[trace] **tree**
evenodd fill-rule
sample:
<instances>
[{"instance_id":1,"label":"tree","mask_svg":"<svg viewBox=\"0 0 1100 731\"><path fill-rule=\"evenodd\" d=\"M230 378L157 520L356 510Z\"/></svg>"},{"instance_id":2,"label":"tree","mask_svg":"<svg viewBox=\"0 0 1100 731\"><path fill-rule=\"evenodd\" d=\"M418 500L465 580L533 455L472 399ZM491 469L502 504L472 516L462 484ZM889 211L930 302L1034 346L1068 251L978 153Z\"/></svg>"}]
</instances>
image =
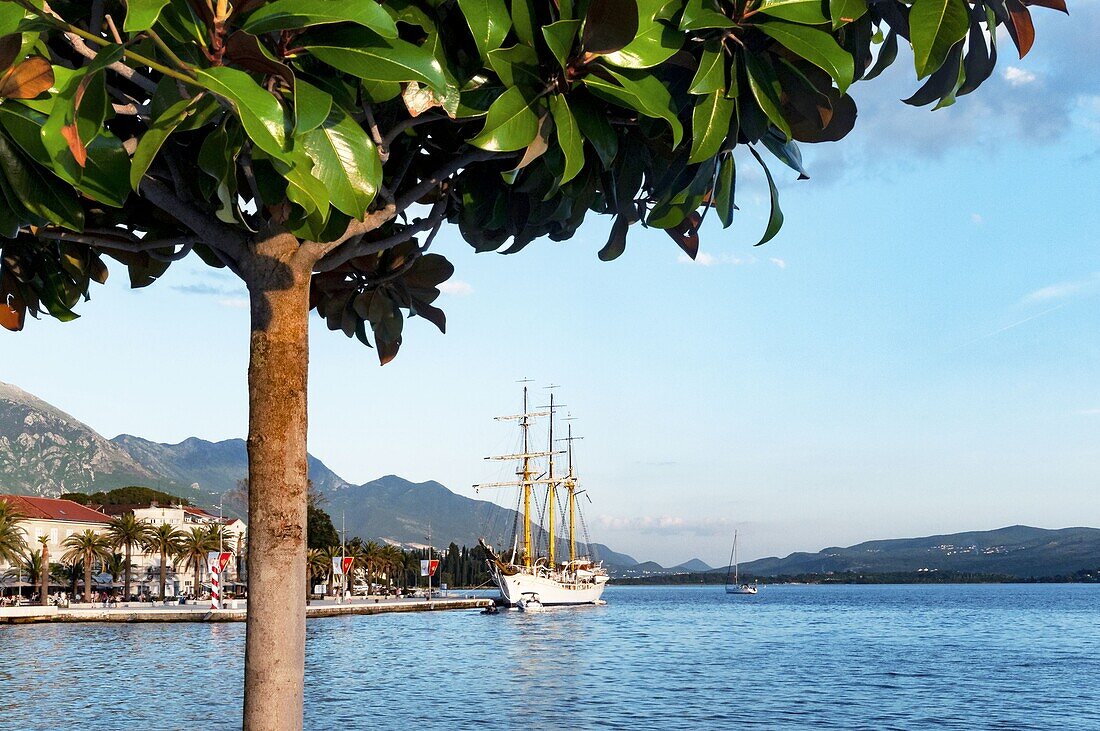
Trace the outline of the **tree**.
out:
<instances>
[{"instance_id":1,"label":"tree","mask_svg":"<svg viewBox=\"0 0 1100 731\"><path fill-rule=\"evenodd\" d=\"M322 576L331 569L331 564L329 558L323 550L316 548L309 548L307 555L307 604L313 592L313 583L314 577Z\"/></svg>"},{"instance_id":2,"label":"tree","mask_svg":"<svg viewBox=\"0 0 1100 731\"><path fill-rule=\"evenodd\" d=\"M159 597L163 600L165 596L167 567L168 559L175 556L180 552L183 535L176 527L165 522L153 528L145 538L144 546L147 550L159 553L160 560L159 583Z\"/></svg>"},{"instance_id":3,"label":"tree","mask_svg":"<svg viewBox=\"0 0 1100 731\"><path fill-rule=\"evenodd\" d=\"M340 539L328 513L311 502L307 505L307 548L323 549L339 543Z\"/></svg>"},{"instance_id":4,"label":"tree","mask_svg":"<svg viewBox=\"0 0 1100 731\"><path fill-rule=\"evenodd\" d=\"M42 536L37 539L41 546L40 552L42 569L40 579L40 606L48 606L50 574L50 557L47 536Z\"/></svg>"},{"instance_id":5,"label":"tree","mask_svg":"<svg viewBox=\"0 0 1100 731\"><path fill-rule=\"evenodd\" d=\"M66 538L62 544L67 550L62 556L62 561L72 564L80 560L83 564L84 578L84 602L92 602L92 572L93 566L96 561L104 563L111 559L111 543L108 537L89 529L79 532Z\"/></svg>"},{"instance_id":6,"label":"tree","mask_svg":"<svg viewBox=\"0 0 1100 731\"><path fill-rule=\"evenodd\" d=\"M902 40L912 44L920 88L909 103L946 105L977 87L993 70L996 27L1004 25L1022 56L1035 39L1027 2L1064 9L1063 0L835 0L825 3L770 0L492 0L349 2L334 0L57 0L16 0L0 5L0 94L0 231L3 235L0 322L21 329L28 313L72 320L77 302L108 275L104 256L124 264L134 287L150 285L175 261L192 254L243 279L250 295L249 428L250 608L246 644L244 725L249 728L300 728L303 693L308 312L315 308L331 327L372 346L385 364L400 348L406 312L445 329L445 314L432 304L454 267L428 247L446 220L477 250L515 253L537 238L569 239L590 211L615 217L600 259L620 256L632 224L662 229L691 257L698 252L700 225L712 207L724 227L733 223L737 156L765 167L771 212L760 243L773 239L783 220L765 155L766 151L804 177L797 142L838 141L854 126L857 108L846 92L855 79L872 78L893 61Z\"/></svg>"},{"instance_id":7,"label":"tree","mask_svg":"<svg viewBox=\"0 0 1100 731\"><path fill-rule=\"evenodd\" d=\"M19 524L25 517L9 502L0 498L0 561L10 564L19 564L26 548L25 535Z\"/></svg>"},{"instance_id":8,"label":"tree","mask_svg":"<svg viewBox=\"0 0 1100 731\"><path fill-rule=\"evenodd\" d=\"M210 551L216 550L218 546L216 536L204 527L196 526L187 531L182 533L179 539L177 554L184 563L185 567L192 569L194 573L194 595L197 600L201 593L201 572Z\"/></svg>"},{"instance_id":9,"label":"tree","mask_svg":"<svg viewBox=\"0 0 1100 731\"><path fill-rule=\"evenodd\" d=\"M123 565L124 583L124 598L128 601L130 597L131 573L132 567L131 554L133 545L143 546L153 527L146 521L137 519L132 511L112 519L107 529L107 534L115 548L124 548L124 561Z\"/></svg>"}]
</instances>

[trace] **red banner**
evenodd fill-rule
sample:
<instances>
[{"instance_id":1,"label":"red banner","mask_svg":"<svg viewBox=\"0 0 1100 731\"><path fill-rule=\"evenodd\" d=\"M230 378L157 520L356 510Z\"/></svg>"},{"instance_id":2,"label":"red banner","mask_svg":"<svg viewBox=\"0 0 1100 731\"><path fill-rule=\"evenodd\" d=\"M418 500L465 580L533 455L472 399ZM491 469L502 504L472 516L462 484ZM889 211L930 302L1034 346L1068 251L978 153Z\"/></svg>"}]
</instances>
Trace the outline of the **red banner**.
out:
<instances>
[{"instance_id":1,"label":"red banner","mask_svg":"<svg viewBox=\"0 0 1100 731\"><path fill-rule=\"evenodd\" d=\"M342 574L348 574L352 567L354 561L354 557L343 557Z\"/></svg>"},{"instance_id":2,"label":"red banner","mask_svg":"<svg viewBox=\"0 0 1100 731\"><path fill-rule=\"evenodd\" d=\"M232 556L232 552L221 552L218 557L219 574L223 572L228 564Z\"/></svg>"}]
</instances>

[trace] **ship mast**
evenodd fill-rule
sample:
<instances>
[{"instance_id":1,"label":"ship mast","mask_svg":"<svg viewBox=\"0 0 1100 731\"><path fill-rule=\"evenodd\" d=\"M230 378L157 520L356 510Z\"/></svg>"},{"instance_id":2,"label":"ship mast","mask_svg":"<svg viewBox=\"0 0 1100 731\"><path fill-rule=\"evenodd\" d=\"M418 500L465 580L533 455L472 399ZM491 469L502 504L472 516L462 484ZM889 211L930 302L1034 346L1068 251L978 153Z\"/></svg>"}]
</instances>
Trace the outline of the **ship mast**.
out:
<instances>
[{"instance_id":1,"label":"ship mast","mask_svg":"<svg viewBox=\"0 0 1100 731\"><path fill-rule=\"evenodd\" d=\"M532 567L531 516L531 481L532 473L530 468L529 435L529 429L530 423L527 411L528 407L528 388L525 384L523 391L523 415L521 419L521 424L523 435L523 459L522 468L523 502L524 550L524 564L528 567Z\"/></svg>"},{"instance_id":2,"label":"ship mast","mask_svg":"<svg viewBox=\"0 0 1100 731\"><path fill-rule=\"evenodd\" d=\"M575 506L576 490L576 480L574 469L573 448L572 444L576 439L580 439L584 437L573 437L570 423L567 428L567 437L557 441L565 441L568 445L567 451L568 457L568 472L566 477L563 481L567 491L568 509L568 527L569 559L572 564L576 559L575 520L576 510ZM565 421L572 421L574 417L566 416Z\"/></svg>"},{"instance_id":3,"label":"ship mast","mask_svg":"<svg viewBox=\"0 0 1100 731\"><path fill-rule=\"evenodd\" d=\"M555 565L555 545L556 541L554 521L554 498L556 489L554 471L554 451L553 447L554 439L554 413L555 409L553 389L558 386L552 385L546 388L550 389L549 420L547 489L548 541L548 564L552 570Z\"/></svg>"}]
</instances>

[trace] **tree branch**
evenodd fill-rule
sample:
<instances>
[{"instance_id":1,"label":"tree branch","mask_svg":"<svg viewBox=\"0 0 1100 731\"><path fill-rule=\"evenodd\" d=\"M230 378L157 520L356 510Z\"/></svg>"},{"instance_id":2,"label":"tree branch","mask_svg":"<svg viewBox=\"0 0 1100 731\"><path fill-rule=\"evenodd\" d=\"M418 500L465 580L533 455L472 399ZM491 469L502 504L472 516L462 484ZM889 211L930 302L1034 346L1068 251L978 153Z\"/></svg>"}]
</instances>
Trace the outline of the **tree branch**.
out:
<instances>
[{"instance_id":1,"label":"tree branch","mask_svg":"<svg viewBox=\"0 0 1100 731\"><path fill-rule=\"evenodd\" d=\"M171 192L167 186L154 178L146 177L141 182L139 191L142 196L155 206L174 218L195 233L201 242L226 255L234 262L239 262L246 254L246 239L240 232L187 203Z\"/></svg>"},{"instance_id":2,"label":"tree branch","mask_svg":"<svg viewBox=\"0 0 1100 731\"><path fill-rule=\"evenodd\" d=\"M419 116L407 118L395 124L382 140L382 146L388 149L391 144L406 130L421 124L437 121L443 118L441 115L429 114L423 114Z\"/></svg>"},{"instance_id":3,"label":"tree branch","mask_svg":"<svg viewBox=\"0 0 1100 731\"><path fill-rule=\"evenodd\" d=\"M140 74L136 70L122 62L118 61L107 67L151 95L156 91L157 84L150 79ZM97 57L97 52L88 46L77 34L65 31L64 36L72 48L80 55L87 59L92 60Z\"/></svg>"},{"instance_id":4,"label":"tree branch","mask_svg":"<svg viewBox=\"0 0 1100 731\"><path fill-rule=\"evenodd\" d=\"M190 237L153 240L132 239L128 240L119 237L110 232L93 232L75 233L62 230L40 229L33 235L40 239L75 243L101 249L134 253L148 253L154 258L161 261L176 261L185 257L199 240ZM162 254L154 253L156 249L175 248L181 247L179 251L175 251L171 254ZM124 234L124 230L118 229L119 234Z\"/></svg>"},{"instance_id":5,"label":"tree branch","mask_svg":"<svg viewBox=\"0 0 1100 731\"><path fill-rule=\"evenodd\" d=\"M380 252L410 240L418 234L428 230L437 231L445 218L447 206L447 196L443 195L434 205L428 217L416 221L395 234L383 239L367 242L359 242L342 247L327 257L320 259L313 269L318 272L326 272L334 270L354 258Z\"/></svg>"}]
</instances>

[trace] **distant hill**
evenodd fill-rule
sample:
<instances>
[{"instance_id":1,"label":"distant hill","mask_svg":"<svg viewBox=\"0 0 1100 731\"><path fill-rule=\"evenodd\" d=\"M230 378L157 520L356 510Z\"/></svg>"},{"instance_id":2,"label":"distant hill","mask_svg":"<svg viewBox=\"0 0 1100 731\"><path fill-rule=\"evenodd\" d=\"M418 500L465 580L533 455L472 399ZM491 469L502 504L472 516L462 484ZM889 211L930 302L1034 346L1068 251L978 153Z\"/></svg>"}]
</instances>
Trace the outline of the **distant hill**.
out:
<instances>
[{"instance_id":1,"label":"distant hill","mask_svg":"<svg viewBox=\"0 0 1100 731\"><path fill-rule=\"evenodd\" d=\"M1083 569L1100 568L1100 529L1080 527L1051 530L1018 525L999 529L915 538L869 541L845 548L831 547L816 553L793 553L784 558L772 557L739 564L742 574L766 576L851 572L874 573L899 573L929 571L951 571L969 573L1005 575L1022 578L1036 578L1071 574Z\"/></svg>"},{"instance_id":2,"label":"distant hill","mask_svg":"<svg viewBox=\"0 0 1100 731\"><path fill-rule=\"evenodd\" d=\"M713 568L698 558L695 558L667 570L677 572L704 572L713 570Z\"/></svg>"}]
</instances>

